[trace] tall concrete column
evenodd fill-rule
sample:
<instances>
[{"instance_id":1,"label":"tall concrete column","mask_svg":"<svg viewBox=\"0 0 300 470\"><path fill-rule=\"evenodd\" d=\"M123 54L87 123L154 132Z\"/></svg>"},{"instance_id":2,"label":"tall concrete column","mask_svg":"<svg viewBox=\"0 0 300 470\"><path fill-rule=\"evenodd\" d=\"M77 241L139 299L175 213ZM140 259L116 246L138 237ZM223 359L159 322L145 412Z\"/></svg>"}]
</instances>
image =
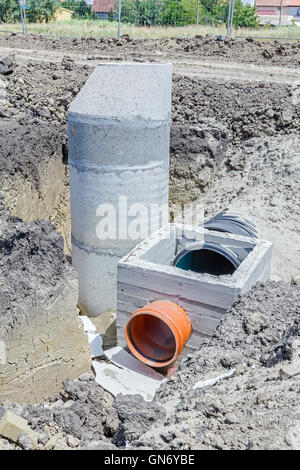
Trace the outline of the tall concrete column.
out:
<instances>
[{"instance_id":1,"label":"tall concrete column","mask_svg":"<svg viewBox=\"0 0 300 470\"><path fill-rule=\"evenodd\" d=\"M72 233L72 253L73 265L79 274L79 303L82 311L91 316L96 316L116 306L116 269L118 260L132 250L139 242L168 221L169 144L172 76L172 64L107 63L97 67L71 105L69 111L69 155Z\"/></svg>"}]
</instances>

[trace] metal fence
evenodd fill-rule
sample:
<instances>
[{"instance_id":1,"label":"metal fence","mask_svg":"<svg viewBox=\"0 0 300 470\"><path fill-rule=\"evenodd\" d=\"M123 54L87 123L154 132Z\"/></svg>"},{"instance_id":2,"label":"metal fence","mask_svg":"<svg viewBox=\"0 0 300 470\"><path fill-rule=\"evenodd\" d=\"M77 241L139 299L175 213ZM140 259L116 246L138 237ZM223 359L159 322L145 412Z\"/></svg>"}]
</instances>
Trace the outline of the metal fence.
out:
<instances>
[{"instance_id":1,"label":"metal fence","mask_svg":"<svg viewBox=\"0 0 300 470\"><path fill-rule=\"evenodd\" d=\"M224 2L223 4L217 2L213 5L213 1L208 9L204 7L205 3L198 0L146 0L142 1L120 0L118 6L120 13L120 17L121 23L125 23L134 24L138 26L183 26L193 24L198 24L217 25L226 23L228 13L228 4Z\"/></svg>"},{"instance_id":2,"label":"metal fence","mask_svg":"<svg viewBox=\"0 0 300 470\"><path fill-rule=\"evenodd\" d=\"M0 0L0 31L18 31L25 34L32 33L52 34L68 36L120 36L128 31L128 27L170 27L194 25L196 29L190 29L192 35L204 32L219 35L241 37L246 34L248 36L273 39L300 39L300 30L297 26L283 27L281 11L279 13L281 26L277 27L267 24L261 27L249 23L249 19L252 14L252 23L256 21L253 7L245 22L246 29L236 29L244 24L240 21L242 8L246 5L239 0L8 0ZM151 38L151 31L148 31L147 36Z\"/></svg>"},{"instance_id":3,"label":"metal fence","mask_svg":"<svg viewBox=\"0 0 300 470\"><path fill-rule=\"evenodd\" d=\"M206 1L209 7L205 7L205 0L93 0L71 0L13 0L8 3L0 0L0 30L14 30L14 25L25 34L37 31L37 24L43 26L45 30L50 29L49 25L55 23L72 22L81 20L86 23L102 26L106 22L108 26L115 26L117 36L122 35L122 26L128 25L137 27L141 26L148 27L162 26L169 27L173 26L204 25L215 27L227 25L227 35L232 29L232 15L235 0L220 2Z\"/></svg>"}]
</instances>

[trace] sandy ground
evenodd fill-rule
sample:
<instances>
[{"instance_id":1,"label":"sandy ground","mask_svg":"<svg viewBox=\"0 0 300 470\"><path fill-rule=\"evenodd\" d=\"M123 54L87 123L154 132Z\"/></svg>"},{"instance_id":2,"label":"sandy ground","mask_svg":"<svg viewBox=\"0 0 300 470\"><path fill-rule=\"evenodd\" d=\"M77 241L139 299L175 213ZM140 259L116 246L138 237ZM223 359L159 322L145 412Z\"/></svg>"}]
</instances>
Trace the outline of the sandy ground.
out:
<instances>
[{"instance_id":1,"label":"sandy ground","mask_svg":"<svg viewBox=\"0 0 300 470\"><path fill-rule=\"evenodd\" d=\"M141 54L143 61L168 62L173 63L173 72L183 76L214 80L220 79L228 81L246 81L278 83L290 84L296 81L300 80L300 70L292 62L284 67L280 65L270 65L266 63L259 65L255 63L240 63L236 61L234 56L230 57L225 61L217 57L203 57L195 59L195 55L189 56L179 56L173 53L157 51L146 51ZM60 63L63 58L66 54L73 60L76 65L83 65L87 64L91 67L95 67L99 63L109 61L127 61L136 60L138 55L136 52L126 52L124 55L114 51L104 51L100 53L86 55L73 50L71 51L41 50L10 47L4 47L0 36L0 55L4 56L13 54L18 64L27 64L33 61L37 63Z\"/></svg>"}]
</instances>

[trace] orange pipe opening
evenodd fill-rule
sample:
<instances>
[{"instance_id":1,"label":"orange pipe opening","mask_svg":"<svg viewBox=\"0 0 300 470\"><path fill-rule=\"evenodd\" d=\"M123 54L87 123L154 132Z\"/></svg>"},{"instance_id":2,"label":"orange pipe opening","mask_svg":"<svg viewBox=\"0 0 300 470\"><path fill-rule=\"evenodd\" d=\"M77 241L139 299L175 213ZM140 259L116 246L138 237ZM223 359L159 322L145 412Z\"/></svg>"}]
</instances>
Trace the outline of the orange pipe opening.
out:
<instances>
[{"instance_id":1,"label":"orange pipe opening","mask_svg":"<svg viewBox=\"0 0 300 470\"><path fill-rule=\"evenodd\" d=\"M165 300L150 303L132 314L127 324L125 333L127 344L131 352L142 362L153 367L164 367L173 363L180 354L184 346L191 334L192 329L190 321L186 313L180 306L173 302Z\"/></svg>"}]
</instances>

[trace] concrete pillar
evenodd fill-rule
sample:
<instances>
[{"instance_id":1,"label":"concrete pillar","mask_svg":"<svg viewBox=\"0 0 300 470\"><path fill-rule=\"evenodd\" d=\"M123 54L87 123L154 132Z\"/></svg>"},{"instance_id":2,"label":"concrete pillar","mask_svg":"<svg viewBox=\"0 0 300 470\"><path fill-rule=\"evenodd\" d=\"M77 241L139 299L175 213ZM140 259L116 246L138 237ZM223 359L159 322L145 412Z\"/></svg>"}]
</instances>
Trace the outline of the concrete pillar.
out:
<instances>
[{"instance_id":1,"label":"concrete pillar","mask_svg":"<svg viewBox=\"0 0 300 470\"><path fill-rule=\"evenodd\" d=\"M69 108L69 155L72 233L72 254L73 264L79 275L79 303L82 311L91 316L96 316L109 309L116 307L116 274L117 262L141 241L168 221L169 146L172 74L172 64L109 63L98 65ZM109 233L103 234L106 221ZM137 235L139 224L141 231Z\"/></svg>"}]
</instances>

